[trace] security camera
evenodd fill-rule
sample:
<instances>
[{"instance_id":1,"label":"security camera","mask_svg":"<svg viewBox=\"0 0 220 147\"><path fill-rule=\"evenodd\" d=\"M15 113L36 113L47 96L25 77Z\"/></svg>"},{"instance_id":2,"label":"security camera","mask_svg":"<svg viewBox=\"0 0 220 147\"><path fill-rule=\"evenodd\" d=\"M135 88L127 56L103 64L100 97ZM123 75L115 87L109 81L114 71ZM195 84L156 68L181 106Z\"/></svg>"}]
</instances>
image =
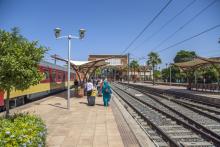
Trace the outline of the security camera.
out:
<instances>
[{"instance_id":1,"label":"security camera","mask_svg":"<svg viewBox=\"0 0 220 147\"><path fill-rule=\"evenodd\" d=\"M55 28L54 30L55 36L56 38L60 37L61 33L61 29L59 28Z\"/></svg>"},{"instance_id":2,"label":"security camera","mask_svg":"<svg viewBox=\"0 0 220 147\"><path fill-rule=\"evenodd\" d=\"M80 29L79 31L79 35L80 39L83 39L85 35L86 30L84 29Z\"/></svg>"}]
</instances>

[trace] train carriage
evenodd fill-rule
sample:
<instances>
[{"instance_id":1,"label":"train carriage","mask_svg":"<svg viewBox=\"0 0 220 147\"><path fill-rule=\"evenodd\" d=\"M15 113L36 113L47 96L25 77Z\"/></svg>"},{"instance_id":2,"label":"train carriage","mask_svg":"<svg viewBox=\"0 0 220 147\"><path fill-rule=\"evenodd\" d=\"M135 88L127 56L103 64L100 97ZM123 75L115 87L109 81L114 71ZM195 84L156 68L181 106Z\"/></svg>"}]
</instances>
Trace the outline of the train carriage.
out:
<instances>
[{"instance_id":1,"label":"train carriage","mask_svg":"<svg viewBox=\"0 0 220 147\"><path fill-rule=\"evenodd\" d=\"M39 65L39 71L44 74L44 77L42 81L40 81L40 83L34 86L31 86L30 88L23 91L19 90L12 90L10 94L10 105L11 107L15 107L36 99L40 97L46 96L54 93L59 92L66 89L67 87L67 77L68 77L67 73L67 68L62 66L56 65L55 64L44 61L41 61ZM5 103L4 102L6 98L6 93L1 90L0 91L0 107L2 111L5 107L4 105ZM70 79L70 85L73 85L74 82L73 82L76 77L76 75L72 69Z\"/></svg>"}]
</instances>

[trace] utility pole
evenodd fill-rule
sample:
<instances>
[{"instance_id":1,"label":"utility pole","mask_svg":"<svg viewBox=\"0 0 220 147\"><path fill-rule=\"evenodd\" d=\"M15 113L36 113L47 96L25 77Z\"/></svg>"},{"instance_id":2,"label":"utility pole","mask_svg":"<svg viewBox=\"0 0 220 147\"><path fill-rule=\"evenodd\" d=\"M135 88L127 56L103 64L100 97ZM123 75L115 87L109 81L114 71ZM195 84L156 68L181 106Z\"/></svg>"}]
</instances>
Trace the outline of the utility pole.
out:
<instances>
[{"instance_id":1,"label":"utility pole","mask_svg":"<svg viewBox=\"0 0 220 147\"><path fill-rule=\"evenodd\" d=\"M166 84L168 82L168 78L169 78L167 75L166 80ZM166 70L167 68L168 62L167 64L166 62Z\"/></svg>"},{"instance_id":2,"label":"utility pole","mask_svg":"<svg viewBox=\"0 0 220 147\"><path fill-rule=\"evenodd\" d=\"M170 87L171 85L171 79L172 81L171 72L171 63L170 66Z\"/></svg>"},{"instance_id":3,"label":"utility pole","mask_svg":"<svg viewBox=\"0 0 220 147\"><path fill-rule=\"evenodd\" d=\"M54 58L55 56L54 61L55 66L56 64L56 60L58 59L55 59L59 56L56 54L54 54Z\"/></svg>"},{"instance_id":4,"label":"utility pole","mask_svg":"<svg viewBox=\"0 0 220 147\"><path fill-rule=\"evenodd\" d=\"M143 81L145 81L146 73L146 66L147 66L145 62L144 67L144 77Z\"/></svg>"},{"instance_id":5,"label":"utility pole","mask_svg":"<svg viewBox=\"0 0 220 147\"><path fill-rule=\"evenodd\" d=\"M114 81L116 81L116 69L114 67Z\"/></svg>"},{"instance_id":6,"label":"utility pole","mask_svg":"<svg viewBox=\"0 0 220 147\"><path fill-rule=\"evenodd\" d=\"M126 62L128 63L127 66L127 80L129 85L130 75L130 53L128 53L127 58L128 61Z\"/></svg>"},{"instance_id":7,"label":"utility pole","mask_svg":"<svg viewBox=\"0 0 220 147\"><path fill-rule=\"evenodd\" d=\"M195 69L194 73L195 81L194 80L196 86L197 82L197 74Z\"/></svg>"},{"instance_id":8,"label":"utility pole","mask_svg":"<svg viewBox=\"0 0 220 147\"><path fill-rule=\"evenodd\" d=\"M218 71L217 74L218 72L217 77L218 87L218 91L220 91L220 79L219 81L220 77L220 69L218 67L217 70ZM220 44L220 37L218 43Z\"/></svg>"}]
</instances>

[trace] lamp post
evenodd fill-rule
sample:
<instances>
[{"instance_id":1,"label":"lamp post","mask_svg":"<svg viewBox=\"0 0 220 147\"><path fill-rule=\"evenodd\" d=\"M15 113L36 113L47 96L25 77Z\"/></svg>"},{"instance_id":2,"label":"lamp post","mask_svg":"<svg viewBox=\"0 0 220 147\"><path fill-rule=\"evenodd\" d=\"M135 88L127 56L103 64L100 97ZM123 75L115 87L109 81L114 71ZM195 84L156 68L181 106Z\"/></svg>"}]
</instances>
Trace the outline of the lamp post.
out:
<instances>
[{"instance_id":1,"label":"lamp post","mask_svg":"<svg viewBox=\"0 0 220 147\"><path fill-rule=\"evenodd\" d=\"M79 36L68 35L66 36L60 36L61 34L61 29L59 28L55 28L54 31L56 39L67 38L68 40L68 74L67 89L68 89L67 92L67 109L70 109L70 55L71 43L71 39L83 39L85 34L85 29L79 29Z\"/></svg>"}]
</instances>

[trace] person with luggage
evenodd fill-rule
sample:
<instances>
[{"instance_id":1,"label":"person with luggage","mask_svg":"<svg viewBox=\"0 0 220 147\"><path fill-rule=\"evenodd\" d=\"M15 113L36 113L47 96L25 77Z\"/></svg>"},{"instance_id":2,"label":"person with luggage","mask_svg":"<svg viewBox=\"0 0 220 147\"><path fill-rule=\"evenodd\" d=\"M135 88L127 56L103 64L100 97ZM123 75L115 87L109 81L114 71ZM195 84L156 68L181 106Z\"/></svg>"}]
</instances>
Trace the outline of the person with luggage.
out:
<instances>
[{"instance_id":1,"label":"person with luggage","mask_svg":"<svg viewBox=\"0 0 220 147\"><path fill-rule=\"evenodd\" d=\"M86 89L87 95L88 105L90 105L90 99L92 92L93 88L93 84L90 79L89 79L87 83L86 84Z\"/></svg>"},{"instance_id":2,"label":"person with luggage","mask_svg":"<svg viewBox=\"0 0 220 147\"><path fill-rule=\"evenodd\" d=\"M111 97L112 91L110 86L107 80L104 80L104 82L102 88L103 100L105 108L107 106L109 106L109 102Z\"/></svg>"}]
</instances>

